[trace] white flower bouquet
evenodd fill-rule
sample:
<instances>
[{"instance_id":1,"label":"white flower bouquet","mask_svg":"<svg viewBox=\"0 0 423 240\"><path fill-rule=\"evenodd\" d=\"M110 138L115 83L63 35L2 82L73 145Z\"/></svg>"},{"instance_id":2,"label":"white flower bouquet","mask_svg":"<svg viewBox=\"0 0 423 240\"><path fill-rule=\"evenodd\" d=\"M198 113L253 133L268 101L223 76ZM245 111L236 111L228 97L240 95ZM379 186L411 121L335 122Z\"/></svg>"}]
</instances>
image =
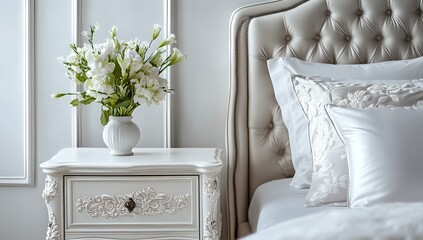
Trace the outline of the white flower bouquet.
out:
<instances>
[{"instance_id":1,"label":"white flower bouquet","mask_svg":"<svg viewBox=\"0 0 423 240\"><path fill-rule=\"evenodd\" d=\"M99 25L90 26L90 31L81 33L87 38L89 43L80 48L74 44L70 44L71 54L65 58L59 58L67 70L66 75L79 85L83 85L83 92L53 94L54 99L69 95L76 97L69 103L73 106L95 102L101 103L101 125L107 125L110 116L131 116L134 110L139 106L144 105L158 104L163 101L167 93L174 92L168 86L168 81L159 75L170 66L182 61L185 56L175 47L170 55L165 56L165 50L166 46L176 43L175 34L171 35L159 43L157 49L152 49L152 44L160 34L162 28L158 25L154 25L151 42L142 42L136 39L126 42L117 40L117 28L113 27L110 31L110 38L100 44L93 44L93 36Z\"/></svg>"}]
</instances>

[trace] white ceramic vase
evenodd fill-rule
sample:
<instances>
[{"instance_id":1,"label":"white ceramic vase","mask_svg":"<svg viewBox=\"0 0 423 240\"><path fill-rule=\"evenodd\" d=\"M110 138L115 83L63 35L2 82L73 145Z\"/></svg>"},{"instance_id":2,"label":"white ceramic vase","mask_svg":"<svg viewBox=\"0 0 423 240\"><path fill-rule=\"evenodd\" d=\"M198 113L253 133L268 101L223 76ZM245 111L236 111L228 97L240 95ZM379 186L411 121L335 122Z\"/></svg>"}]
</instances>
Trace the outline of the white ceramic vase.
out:
<instances>
[{"instance_id":1,"label":"white ceramic vase","mask_svg":"<svg viewBox=\"0 0 423 240\"><path fill-rule=\"evenodd\" d=\"M104 127L103 134L103 140L110 150L110 155L123 156L128 156L133 155L132 150L138 142L140 137L140 132L138 127L132 120L132 116L110 116L108 124Z\"/></svg>"}]
</instances>

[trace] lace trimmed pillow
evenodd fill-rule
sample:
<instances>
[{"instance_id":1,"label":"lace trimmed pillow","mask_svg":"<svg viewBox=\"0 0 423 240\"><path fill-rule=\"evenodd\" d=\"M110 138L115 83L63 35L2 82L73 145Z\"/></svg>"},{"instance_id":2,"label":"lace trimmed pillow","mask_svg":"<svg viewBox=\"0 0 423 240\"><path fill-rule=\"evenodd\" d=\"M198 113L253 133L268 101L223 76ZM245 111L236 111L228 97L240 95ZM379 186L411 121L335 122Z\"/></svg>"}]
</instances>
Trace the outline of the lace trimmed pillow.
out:
<instances>
[{"instance_id":1,"label":"lace trimmed pillow","mask_svg":"<svg viewBox=\"0 0 423 240\"><path fill-rule=\"evenodd\" d=\"M357 107L373 107L404 106L421 105L421 100L423 104L423 81L417 80L390 80L386 81L378 80L378 83L365 84L351 83L350 79L348 83L336 81L329 81L316 78L309 78L297 75L293 75L292 80L298 99L309 122L309 135L313 160L313 168L312 183L305 200L305 207L317 206L329 204L337 206L346 206L347 195L348 191L348 167L345 147L330 120L324 108L325 104L332 104L340 106Z\"/></svg>"}]
</instances>

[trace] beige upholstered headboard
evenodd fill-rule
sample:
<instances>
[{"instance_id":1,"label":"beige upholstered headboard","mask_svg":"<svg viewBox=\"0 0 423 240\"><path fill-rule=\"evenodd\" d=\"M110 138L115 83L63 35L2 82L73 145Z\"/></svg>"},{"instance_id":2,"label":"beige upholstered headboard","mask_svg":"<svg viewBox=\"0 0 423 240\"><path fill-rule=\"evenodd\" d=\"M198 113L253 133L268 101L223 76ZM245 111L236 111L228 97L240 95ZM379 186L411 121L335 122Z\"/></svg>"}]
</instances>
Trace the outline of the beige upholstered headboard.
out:
<instances>
[{"instance_id":1,"label":"beige upholstered headboard","mask_svg":"<svg viewBox=\"0 0 423 240\"><path fill-rule=\"evenodd\" d=\"M294 172L291 161L287 131L283 123L280 110L275 99L266 64L267 59L279 56L289 56L313 62L352 64L365 63L414 58L423 55L423 0L284 0L243 7L235 11L231 20L230 50L231 64L229 108L227 123L228 195L229 229L231 239L249 232L247 213L250 200L255 190L260 184L275 179L291 177Z\"/></svg>"}]
</instances>

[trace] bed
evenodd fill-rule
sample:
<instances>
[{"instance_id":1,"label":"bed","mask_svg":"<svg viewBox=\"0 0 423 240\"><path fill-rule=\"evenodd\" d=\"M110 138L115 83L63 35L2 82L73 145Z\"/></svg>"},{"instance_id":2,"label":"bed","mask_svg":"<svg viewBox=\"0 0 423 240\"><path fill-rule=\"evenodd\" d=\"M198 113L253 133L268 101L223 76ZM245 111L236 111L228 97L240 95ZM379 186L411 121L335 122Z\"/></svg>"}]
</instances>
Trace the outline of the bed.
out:
<instances>
[{"instance_id":1,"label":"bed","mask_svg":"<svg viewBox=\"0 0 423 240\"><path fill-rule=\"evenodd\" d=\"M327 210L333 207L304 209L302 200L306 190L293 190L286 185L294 175L290 143L287 130L278 105L268 70L267 60L278 57L291 57L310 62L337 64L364 64L417 58L423 55L423 33L422 16L423 2L419 0L376 0L372 1L350 0L282 0L242 7L234 12L231 20L230 39L230 57L231 63L229 100L226 132L228 171L227 187L229 239L236 239L250 234L260 228L266 228L271 225L308 214ZM259 213L276 200L292 209L299 208L290 212L284 208L276 210L278 217L267 222L272 211L265 213ZM265 188L272 189L281 189L277 196L262 194L255 195L256 190L266 192Z\"/></svg>"}]
</instances>

